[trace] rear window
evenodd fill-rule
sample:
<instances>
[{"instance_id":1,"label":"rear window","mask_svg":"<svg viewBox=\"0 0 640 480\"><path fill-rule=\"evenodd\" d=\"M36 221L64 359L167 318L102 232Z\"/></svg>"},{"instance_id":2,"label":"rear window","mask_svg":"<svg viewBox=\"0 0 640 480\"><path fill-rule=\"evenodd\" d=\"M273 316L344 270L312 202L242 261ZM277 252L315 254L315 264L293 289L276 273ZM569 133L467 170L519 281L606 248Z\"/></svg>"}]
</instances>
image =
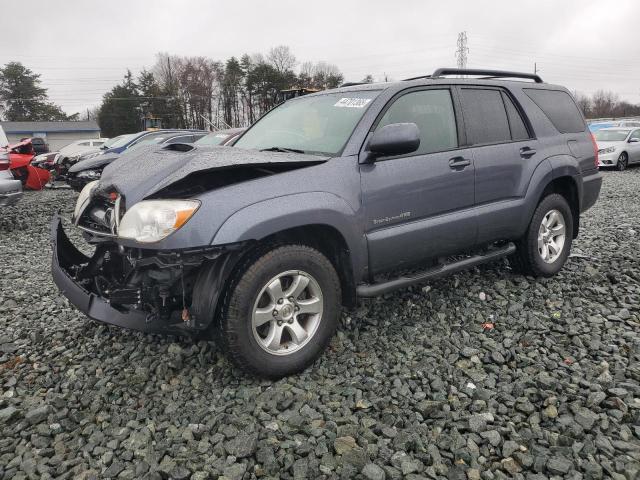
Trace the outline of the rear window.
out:
<instances>
[{"instance_id":1,"label":"rear window","mask_svg":"<svg viewBox=\"0 0 640 480\"><path fill-rule=\"evenodd\" d=\"M463 88L461 92L465 122L467 133L467 141L471 144L487 144L511 142L511 135L507 114L502 98L501 92L497 90Z\"/></svg>"},{"instance_id":2,"label":"rear window","mask_svg":"<svg viewBox=\"0 0 640 480\"><path fill-rule=\"evenodd\" d=\"M576 133L585 131L585 124L578 108L573 99L567 92L556 90L533 89L525 88L524 91L544 113L555 127L561 133Z\"/></svg>"}]
</instances>

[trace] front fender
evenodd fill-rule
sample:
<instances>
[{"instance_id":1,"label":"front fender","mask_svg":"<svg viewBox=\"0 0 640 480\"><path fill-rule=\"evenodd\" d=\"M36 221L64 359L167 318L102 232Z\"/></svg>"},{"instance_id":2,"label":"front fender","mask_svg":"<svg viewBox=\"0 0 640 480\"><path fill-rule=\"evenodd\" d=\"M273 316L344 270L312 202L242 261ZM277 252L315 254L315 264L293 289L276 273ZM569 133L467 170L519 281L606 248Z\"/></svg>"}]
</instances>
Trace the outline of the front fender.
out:
<instances>
[{"instance_id":1,"label":"front fender","mask_svg":"<svg viewBox=\"0 0 640 480\"><path fill-rule=\"evenodd\" d=\"M272 198L247 206L233 214L222 224L211 241L212 246L251 240L260 240L273 234L293 228L311 225L326 225L334 228L342 235L349 249L354 275L358 276L365 266L366 252L366 243L357 213L345 200L335 194L324 192L309 192Z\"/></svg>"}]
</instances>

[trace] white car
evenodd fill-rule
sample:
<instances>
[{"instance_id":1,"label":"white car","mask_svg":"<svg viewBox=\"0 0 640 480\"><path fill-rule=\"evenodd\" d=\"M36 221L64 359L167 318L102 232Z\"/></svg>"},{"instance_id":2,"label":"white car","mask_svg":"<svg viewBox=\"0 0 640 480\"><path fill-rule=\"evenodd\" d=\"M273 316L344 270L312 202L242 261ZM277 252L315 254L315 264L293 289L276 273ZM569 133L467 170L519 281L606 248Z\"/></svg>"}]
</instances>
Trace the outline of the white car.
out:
<instances>
[{"instance_id":1,"label":"white car","mask_svg":"<svg viewBox=\"0 0 640 480\"><path fill-rule=\"evenodd\" d=\"M59 151L60 155L64 158L68 158L73 157L91 150L95 150L101 147L109 138L100 138L98 139L90 139L78 140L71 143L63 147Z\"/></svg>"},{"instance_id":2,"label":"white car","mask_svg":"<svg viewBox=\"0 0 640 480\"><path fill-rule=\"evenodd\" d=\"M610 127L599 130L593 134L597 143L598 149L599 167L615 167L620 171L624 170L629 164L640 163L640 128L618 127Z\"/></svg>"}]
</instances>

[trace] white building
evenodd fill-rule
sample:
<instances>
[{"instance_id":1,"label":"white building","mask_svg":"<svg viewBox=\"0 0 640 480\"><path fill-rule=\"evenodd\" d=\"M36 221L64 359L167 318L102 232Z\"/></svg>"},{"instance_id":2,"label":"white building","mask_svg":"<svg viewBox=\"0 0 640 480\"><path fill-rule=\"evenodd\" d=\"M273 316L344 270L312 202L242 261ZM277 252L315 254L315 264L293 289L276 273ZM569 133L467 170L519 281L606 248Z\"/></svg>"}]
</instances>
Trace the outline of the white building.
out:
<instances>
[{"instance_id":1,"label":"white building","mask_svg":"<svg viewBox=\"0 0 640 480\"><path fill-rule=\"evenodd\" d=\"M10 143L18 143L22 138L29 137L39 137L44 139L49 146L50 151L57 151L62 147L76 140L100 138L100 129L95 121L34 121L16 122L6 121L0 122L0 125L6 134Z\"/></svg>"}]
</instances>

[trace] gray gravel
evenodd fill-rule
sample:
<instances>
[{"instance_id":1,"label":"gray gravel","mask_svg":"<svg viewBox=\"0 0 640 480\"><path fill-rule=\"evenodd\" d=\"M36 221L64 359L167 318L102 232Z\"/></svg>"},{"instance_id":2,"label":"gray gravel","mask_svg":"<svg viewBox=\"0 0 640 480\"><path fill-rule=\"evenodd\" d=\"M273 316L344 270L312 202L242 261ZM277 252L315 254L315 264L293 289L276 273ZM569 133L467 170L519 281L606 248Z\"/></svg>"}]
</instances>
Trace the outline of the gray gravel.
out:
<instances>
[{"instance_id":1,"label":"gray gravel","mask_svg":"<svg viewBox=\"0 0 640 480\"><path fill-rule=\"evenodd\" d=\"M343 314L342 326L327 352L308 372L273 383L253 379L234 369L212 343L139 334L86 321L58 292L50 279L48 222L54 209L72 210L75 194L67 191L29 192L18 206L0 211L0 478L151 478L198 479L285 478L448 479L638 478L640 467L640 168L623 172L606 172L602 199L583 219L581 236L564 271L554 279L539 280L513 275L505 264L494 265L377 299ZM496 328L483 330L484 322L493 322Z\"/></svg>"}]
</instances>

